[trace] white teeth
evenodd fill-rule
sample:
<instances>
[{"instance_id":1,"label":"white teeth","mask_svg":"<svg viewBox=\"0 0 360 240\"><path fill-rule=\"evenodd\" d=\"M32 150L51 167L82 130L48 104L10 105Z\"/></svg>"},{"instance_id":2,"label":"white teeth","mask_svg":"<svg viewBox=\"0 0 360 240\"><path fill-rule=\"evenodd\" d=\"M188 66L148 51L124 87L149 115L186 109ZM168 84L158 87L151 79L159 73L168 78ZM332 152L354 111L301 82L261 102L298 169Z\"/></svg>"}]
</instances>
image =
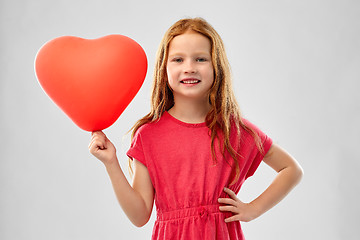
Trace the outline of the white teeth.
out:
<instances>
[{"instance_id":1,"label":"white teeth","mask_svg":"<svg viewBox=\"0 0 360 240\"><path fill-rule=\"evenodd\" d=\"M200 81L198 80L185 80L181 82L184 82L182 83L189 84L197 83Z\"/></svg>"}]
</instances>

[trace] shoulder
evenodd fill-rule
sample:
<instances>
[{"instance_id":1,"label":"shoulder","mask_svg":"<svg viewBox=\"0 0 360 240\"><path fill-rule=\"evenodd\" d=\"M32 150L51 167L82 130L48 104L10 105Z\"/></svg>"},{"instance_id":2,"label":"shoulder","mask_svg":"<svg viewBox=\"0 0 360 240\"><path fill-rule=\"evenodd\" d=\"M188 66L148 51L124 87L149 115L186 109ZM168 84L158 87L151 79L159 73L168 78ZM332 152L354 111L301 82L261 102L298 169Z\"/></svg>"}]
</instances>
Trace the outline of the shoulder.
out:
<instances>
[{"instance_id":1,"label":"shoulder","mask_svg":"<svg viewBox=\"0 0 360 240\"><path fill-rule=\"evenodd\" d=\"M244 126L241 126L242 129L247 131L247 132L251 131L249 132L254 132L258 134L263 134L262 130L259 127L249 120L245 118L241 118L242 122Z\"/></svg>"},{"instance_id":2,"label":"shoulder","mask_svg":"<svg viewBox=\"0 0 360 240\"><path fill-rule=\"evenodd\" d=\"M162 115L160 118L160 119L149 122L144 124L139 127L135 133L135 136L140 135L153 135L158 131L159 131L164 124L165 119Z\"/></svg>"},{"instance_id":3,"label":"shoulder","mask_svg":"<svg viewBox=\"0 0 360 240\"><path fill-rule=\"evenodd\" d=\"M257 126L251 122L251 121L246 118L242 117L241 120L243 124L247 127L252 128L257 128Z\"/></svg>"},{"instance_id":4,"label":"shoulder","mask_svg":"<svg viewBox=\"0 0 360 240\"><path fill-rule=\"evenodd\" d=\"M261 146L260 148L262 152L266 153L269 149L271 146L273 142L271 138L264 132L259 127L248 120L247 119L243 119L243 122L246 127L250 129L250 131L247 131L252 137L255 143L258 147Z\"/></svg>"},{"instance_id":5,"label":"shoulder","mask_svg":"<svg viewBox=\"0 0 360 240\"><path fill-rule=\"evenodd\" d=\"M261 129L260 127L259 127L249 120L245 118L241 118L240 131L241 137L242 139L246 139L257 142L258 141L263 142L271 140Z\"/></svg>"},{"instance_id":6,"label":"shoulder","mask_svg":"<svg viewBox=\"0 0 360 240\"><path fill-rule=\"evenodd\" d=\"M245 133L249 134L253 131L257 132L258 128L258 127L247 119L242 117L241 116L241 120L232 118L234 119L231 120L231 131L235 133L236 132L243 134ZM237 127L238 125L239 129ZM240 131L237 131L238 130Z\"/></svg>"},{"instance_id":7,"label":"shoulder","mask_svg":"<svg viewBox=\"0 0 360 240\"><path fill-rule=\"evenodd\" d=\"M156 122L150 122L146 123L140 126L136 131L134 135L136 137L140 136L141 135L146 135L153 131L154 127L155 124L156 126Z\"/></svg>"}]
</instances>

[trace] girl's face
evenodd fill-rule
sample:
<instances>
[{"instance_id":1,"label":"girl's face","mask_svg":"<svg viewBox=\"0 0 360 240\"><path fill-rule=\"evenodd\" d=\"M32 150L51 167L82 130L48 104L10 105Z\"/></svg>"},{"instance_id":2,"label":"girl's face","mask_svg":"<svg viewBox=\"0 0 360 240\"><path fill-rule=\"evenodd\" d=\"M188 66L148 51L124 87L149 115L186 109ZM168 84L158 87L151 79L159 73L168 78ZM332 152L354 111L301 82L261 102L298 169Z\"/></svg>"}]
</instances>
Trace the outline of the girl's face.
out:
<instances>
[{"instance_id":1,"label":"girl's face","mask_svg":"<svg viewBox=\"0 0 360 240\"><path fill-rule=\"evenodd\" d=\"M168 82L173 92L174 100L180 97L184 97L197 99L208 100L209 91L214 81L214 71L211 58L211 44L209 39L201 34L191 31L190 31L177 36L170 42L167 64L167 72Z\"/></svg>"}]
</instances>

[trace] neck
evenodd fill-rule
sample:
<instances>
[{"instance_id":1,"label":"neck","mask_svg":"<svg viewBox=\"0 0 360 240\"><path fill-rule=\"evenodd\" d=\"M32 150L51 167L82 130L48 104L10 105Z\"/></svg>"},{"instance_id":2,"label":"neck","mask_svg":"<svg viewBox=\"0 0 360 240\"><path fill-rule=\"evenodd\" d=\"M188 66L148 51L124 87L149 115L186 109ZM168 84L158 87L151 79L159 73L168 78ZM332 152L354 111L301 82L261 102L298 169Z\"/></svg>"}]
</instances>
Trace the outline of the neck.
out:
<instances>
[{"instance_id":1,"label":"neck","mask_svg":"<svg viewBox=\"0 0 360 240\"><path fill-rule=\"evenodd\" d=\"M209 103L207 97L206 99L199 101L201 100L187 99L174 99L175 104L174 105L168 112L174 117L184 122L191 123L200 123L205 122L205 118L211 107Z\"/></svg>"}]
</instances>

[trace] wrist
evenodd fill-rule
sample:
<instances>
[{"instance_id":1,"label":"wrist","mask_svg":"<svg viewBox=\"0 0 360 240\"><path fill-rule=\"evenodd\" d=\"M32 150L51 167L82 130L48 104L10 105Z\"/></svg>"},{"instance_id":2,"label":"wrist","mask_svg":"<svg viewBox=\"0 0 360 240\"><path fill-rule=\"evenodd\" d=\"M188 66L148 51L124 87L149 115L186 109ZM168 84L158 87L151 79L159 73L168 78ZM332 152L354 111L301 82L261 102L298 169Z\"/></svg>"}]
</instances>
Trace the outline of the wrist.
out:
<instances>
[{"instance_id":1,"label":"wrist","mask_svg":"<svg viewBox=\"0 0 360 240\"><path fill-rule=\"evenodd\" d=\"M115 167L119 167L119 163L117 158L115 155L113 158L109 159L109 161L104 162L104 164L106 168L107 169L111 169Z\"/></svg>"},{"instance_id":2,"label":"wrist","mask_svg":"<svg viewBox=\"0 0 360 240\"><path fill-rule=\"evenodd\" d=\"M257 203L255 199L254 201L253 201L247 204L252 208L252 210L253 214L252 219L255 219L259 217L265 212L262 208L263 207L259 206L258 201Z\"/></svg>"}]
</instances>

